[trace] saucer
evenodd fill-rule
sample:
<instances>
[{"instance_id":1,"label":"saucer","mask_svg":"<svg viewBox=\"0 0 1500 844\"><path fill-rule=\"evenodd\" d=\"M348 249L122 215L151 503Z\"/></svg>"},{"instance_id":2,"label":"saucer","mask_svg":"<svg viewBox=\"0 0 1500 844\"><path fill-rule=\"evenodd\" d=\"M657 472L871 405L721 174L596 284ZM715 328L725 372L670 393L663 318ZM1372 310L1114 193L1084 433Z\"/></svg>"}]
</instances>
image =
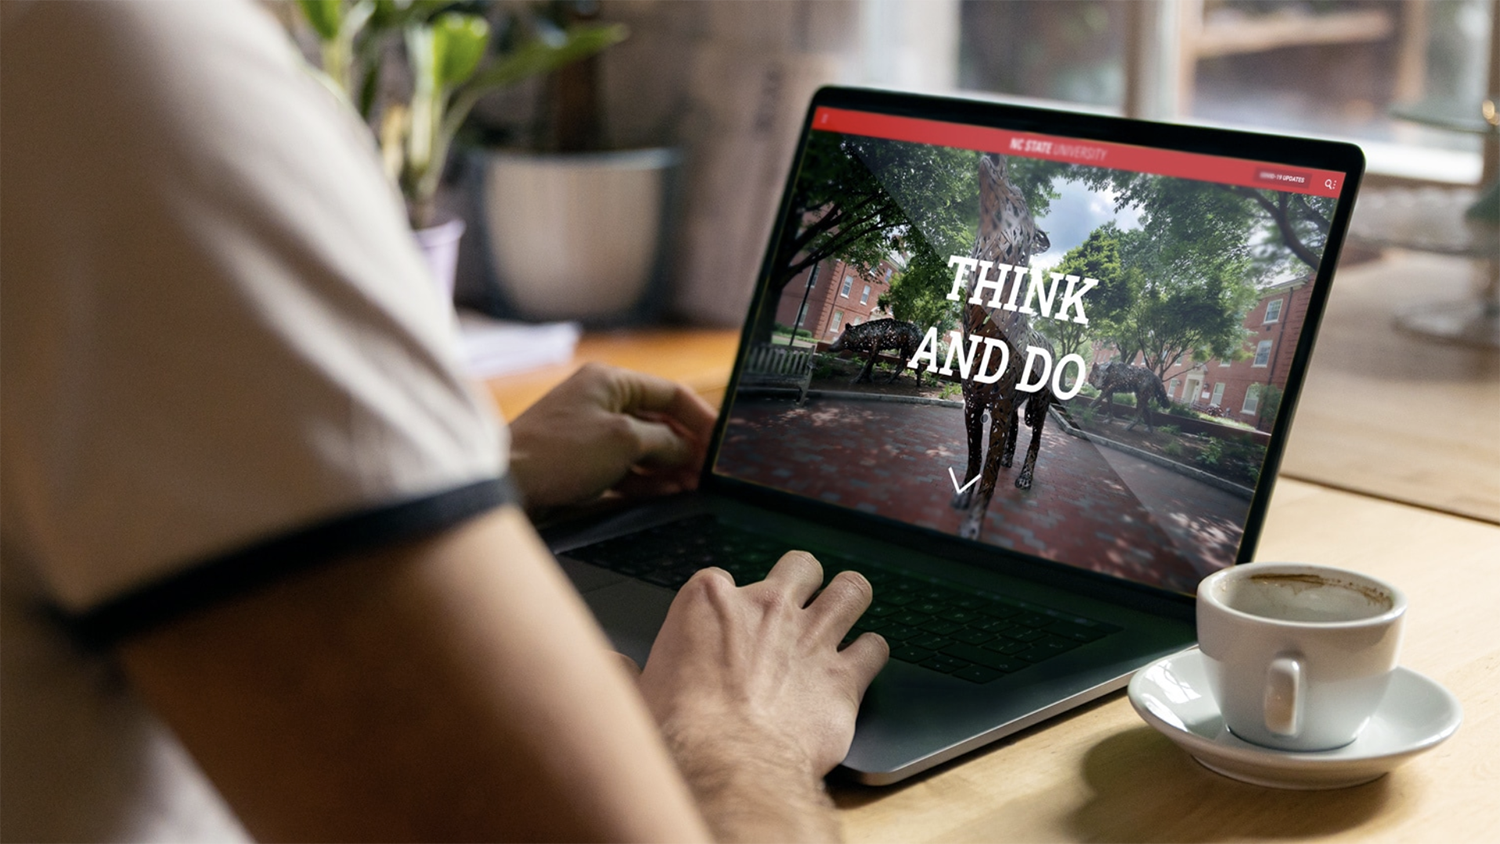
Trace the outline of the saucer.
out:
<instances>
[{"instance_id":1,"label":"saucer","mask_svg":"<svg viewBox=\"0 0 1500 844\"><path fill-rule=\"evenodd\" d=\"M1228 777L1257 785L1287 789L1310 790L1350 787L1377 779L1419 753L1437 746L1456 731L1462 719L1461 707L1453 695L1437 683L1413 671L1397 667L1385 698L1355 742L1337 749L1312 752L1285 751L1255 745L1238 738L1225 727L1217 705L1207 685L1206 660L1196 648L1164 658L1138 671L1130 681L1128 695L1134 707L1147 723L1181 746L1203 766Z\"/></svg>"}]
</instances>

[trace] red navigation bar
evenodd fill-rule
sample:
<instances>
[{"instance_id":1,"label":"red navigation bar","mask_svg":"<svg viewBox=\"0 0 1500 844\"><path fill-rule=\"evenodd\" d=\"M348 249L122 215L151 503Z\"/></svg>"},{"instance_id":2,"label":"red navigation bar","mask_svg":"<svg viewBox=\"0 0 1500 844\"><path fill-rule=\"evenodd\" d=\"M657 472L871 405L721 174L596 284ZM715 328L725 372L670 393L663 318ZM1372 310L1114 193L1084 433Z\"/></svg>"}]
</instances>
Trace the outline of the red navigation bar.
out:
<instances>
[{"instance_id":1,"label":"red navigation bar","mask_svg":"<svg viewBox=\"0 0 1500 844\"><path fill-rule=\"evenodd\" d=\"M1249 187L1337 198L1343 186L1344 172L1290 167L1251 160L1055 136L915 118L824 107L819 107L814 116L813 129L1027 157Z\"/></svg>"}]
</instances>

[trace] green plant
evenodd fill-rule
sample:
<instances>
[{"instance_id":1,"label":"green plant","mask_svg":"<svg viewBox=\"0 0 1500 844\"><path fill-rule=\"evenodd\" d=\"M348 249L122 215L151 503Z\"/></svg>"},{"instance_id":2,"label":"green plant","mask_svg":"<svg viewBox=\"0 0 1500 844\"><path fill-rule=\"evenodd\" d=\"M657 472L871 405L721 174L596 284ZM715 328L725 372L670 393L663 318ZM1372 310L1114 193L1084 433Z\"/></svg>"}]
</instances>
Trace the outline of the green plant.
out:
<instances>
[{"instance_id":1,"label":"green plant","mask_svg":"<svg viewBox=\"0 0 1500 844\"><path fill-rule=\"evenodd\" d=\"M1222 459L1224 451L1224 442L1216 438L1210 438L1196 458L1196 462L1206 467L1217 467Z\"/></svg>"},{"instance_id":2,"label":"green plant","mask_svg":"<svg viewBox=\"0 0 1500 844\"><path fill-rule=\"evenodd\" d=\"M298 6L319 40L322 70L330 87L359 111L366 121L379 126L378 137L388 175L399 184L407 201L409 220L418 229L434 223L436 191L455 135L470 111L486 94L561 68L592 55L627 37L621 25L577 25L564 28L553 26L540 15L507 20L505 44L491 37L491 25L482 14L451 10L456 4L434 0L298 0ZM412 81L410 98L404 103L390 103L382 109L377 100L387 43L399 36ZM473 2L459 7L478 8Z\"/></svg>"},{"instance_id":3,"label":"green plant","mask_svg":"<svg viewBox=\"0 0 1500 844\"><path fill-rule=\"evenodd\" d=\"M1264 389L1261 396L1259 417L1264 420L1272 421L1276 419L1284 394L1283 389L1275 384L1268 384Z\"/></svg>"},{"instance_id":4,"label":"green plant","mask_svg":"<svg viewBox=\"0 0 1500 844\"><path fill-rule=\"evenodd\" d=\"M945 399L950 399L962 392L962 388L960 384L953 382L945 382L940 390L940 398Z\"/></svg>"},{"instance_id":5,"label":"green plant","mask_svg":"<svg viewBox=\"0 0 1500 844\"><path fill-rule=\"evenodd\" d=\"M1157 430L1164 435L1174 438L1181 434L1181 427L1177 425L1161 425Z\"/></svg>"},{"instance_id":6,"label":"green plant","mask_svg":"<svg viewBox=\"0 0 1500 844\"><path fill-rule=\"evenodd\" d=\"M1166 455L1173 457L1181 457L1185 452L1185 447L1181 441L1174 439L1163 444L1161 448Z\"/></svg>"},{"instance_id":7,"label":"green plant","mask_svg":"<svg viewBox=\"0 0 1500 844\"><path fill-rule=\"evenodd\" d=\"M775 333L786 335L792 335L793 331L792 327L778 321L775 325ZM810 340L814 338L813 332L807 329L799 328L794 331L797 338Z\"/></svg>"}]
</instances>

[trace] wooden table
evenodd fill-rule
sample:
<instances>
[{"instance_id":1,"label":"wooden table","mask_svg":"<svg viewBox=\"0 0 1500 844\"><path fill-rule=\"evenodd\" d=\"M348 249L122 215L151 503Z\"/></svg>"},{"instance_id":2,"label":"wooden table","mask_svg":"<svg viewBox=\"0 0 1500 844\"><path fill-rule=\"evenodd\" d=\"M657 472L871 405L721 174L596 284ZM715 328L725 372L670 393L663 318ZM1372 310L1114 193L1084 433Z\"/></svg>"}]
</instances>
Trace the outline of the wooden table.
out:
<instances>
[{"instance_id":1,"label":"wooden table","mask_svg":"<svg viewBox=\"0 0 1500 844\"><path fill-rule=\"evenodd\" d=\"M1443 423L1417 436L1409 426L1367 420L1351 433L1351 415L1317 399L1305 402L1262 537L1258 558L1324 563L1365 571L1397 583L1407 591L1411 606L1402 662L1452 689L1464 706L1465 723L1450 741L1372 784L1330 792L1286 792L1242 784L1207 771L1138 718L1121 692L895 786L877 789L835 782L832 792L850 841L1177 841L1308 838L1446 842L1494 838L1500 831L1500 524L1456 514L1473 479L1500 480L1500 452L1467 446L1472 430L1484 436L1497 417L1478 418L1466 404L1494 385L1450 362L1449 377L1431 383L1422 400L1445 403ZM590 335L583 340L576 363L489 383L498 404L513 416L584 360L602 360L682 379L714 401L721 399L737 340L737 331L690 330ZM1421 479L1422 501L1400 502L1401 488L1368 466L1381 460L1431 468ZM1340 378L1341 342L1335 331L1320 346L1317 361L1330 371L1308 382ZM1400 398L1407 386L1387 386L1388 396ZM1490 492L1478 488L1482 514ZM1321 483L1290 478L1294 472Z\"/></svg>"},{"instance_id":2,"label":"wooden table","mask_svg":"<svg viewBox=\"0 0 1500 844\"><path fill-rule=\"evenodd\" d=\"M582 337L572 363L549 366L524 373L490 380L487 384L504 417L512 419L585 362L603 362L684 382L717 407L721 403L737 347L739 331L718 329L647 329L632 331L593 332Z\"/></svg>"},{"instance_id":3,"label":"wooden table","mask_svg":"<svg viewBox=\"0 0 1500 844\"><path fill-rule=\"evenodd\" d=\"M1295 481L1278 483L1260 548L1261 559L1310 561L1365 571L1400 584L1410 603L1402 663L1444 684L1460 698L1466 719L1453 739L1379 780L1356 788L1319 792L1281 791L1242 784L1209 771L1143 723L1120 693L897 786L881 789L842 785L833 790L850 841L1202 841L1303 838L1406 842L1489 840L1500 834L1500 612L1500 526Z\"/></svg>"},{"instance_id":4,"label":"wooden table","mask_svg":"<svg viewBox=\"0 0 1500 844\"><path fill-rule=\"evenodd\" d=\"M1475 283L1473 262L1448 256L1390 251L1386 259L1346 268L1337 273L1281 470L1283 475L1500 523L1500 351L1451 345L1394 330L1395 318L1415 308L1472 297Z\"/></svg>"}]
</instances>

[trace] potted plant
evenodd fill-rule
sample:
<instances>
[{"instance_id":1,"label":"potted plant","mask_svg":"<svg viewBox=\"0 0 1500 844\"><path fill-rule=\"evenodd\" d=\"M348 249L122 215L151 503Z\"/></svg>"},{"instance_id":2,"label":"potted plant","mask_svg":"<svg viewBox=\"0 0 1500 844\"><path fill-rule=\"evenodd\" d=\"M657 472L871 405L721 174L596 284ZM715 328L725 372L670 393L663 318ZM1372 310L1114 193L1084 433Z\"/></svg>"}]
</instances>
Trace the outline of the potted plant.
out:
<instances>
[{"instance_id":1,"label":"potted plant","mask_svg":"<svg viewBox=\"0 0 1500 844\"><path fill-rule=\"evenodd\" d=\"M615 149L607 142L601 104L599 55L594 54L551 71L538 89L541 99L530 115L492 110L474 114L469 130L483 151L476 157L472 187L491 282L487 307L499 315L535 320L580 320L598 327L643 321L656 316L669 251L669 225L679 153L675 148ZM534 26L560 32L593 25L601 6L592 0L556 0L532 6Z\"/></svg>"},{"instance_id":2,"label":"potted plant","mask_svg":"<svg viewBox=\"0 0 1500 844\"><path fill-rule=\"evenodd\" d=\"M627 36L623 26L580 23L564 28L524 27L518 9L503 19L502 38L494 38L482 4L436 2L428 0L299 0L298 5L318 40L323 80L377 131L386 173L399 185L406 200L409 219L441 289L451 298L458 240L465 228L462 219L439 220L436 196L455 135L472 109L486 94L553 71L597 53ZM382 81L389 55L403 55L411 93L404 102L381 102Z\"/></svg>"}]
</instances>

